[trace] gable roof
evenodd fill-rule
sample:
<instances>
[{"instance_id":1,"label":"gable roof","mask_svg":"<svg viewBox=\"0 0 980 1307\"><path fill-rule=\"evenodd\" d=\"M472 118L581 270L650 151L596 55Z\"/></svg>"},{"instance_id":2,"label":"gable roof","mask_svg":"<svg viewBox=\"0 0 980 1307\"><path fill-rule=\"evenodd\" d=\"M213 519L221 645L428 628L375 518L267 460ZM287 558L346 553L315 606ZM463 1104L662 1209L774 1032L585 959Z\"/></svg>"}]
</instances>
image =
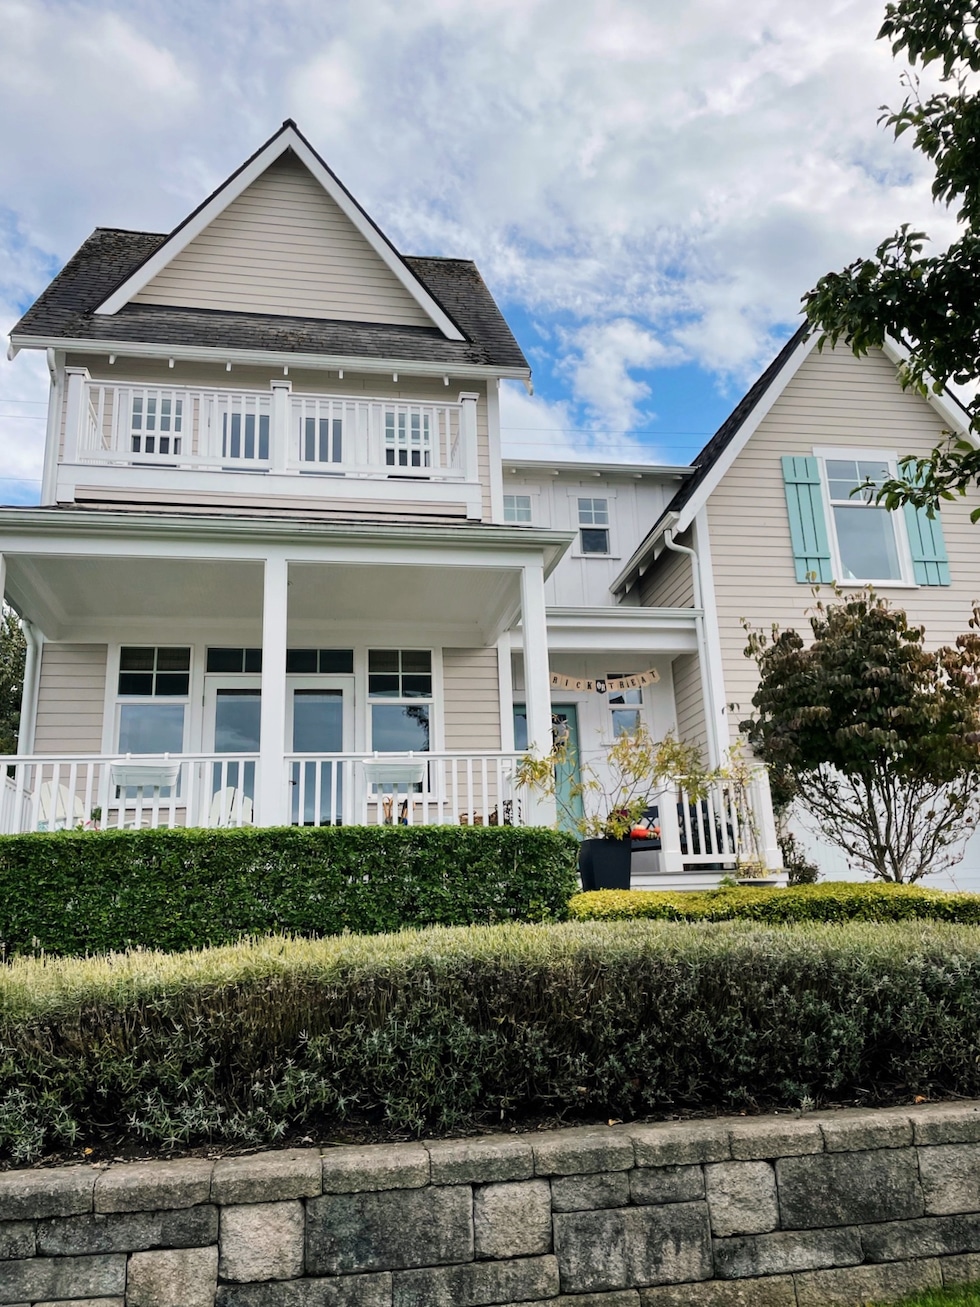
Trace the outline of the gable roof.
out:
<instances>
[{"instance_id":1,"label":"gable roof","mask_svg":"<svg viewBox=\"0 0 980 1307\"><path fill-rule=\"evenodd\" d=\"M401 360L463 368L477 366L526 378L531 369L475 265L470 260L405 257L405 262L428 291L458 321L464 339L450 341L436 327L425 328L130 303L113 315L95 313L110 286L118 285L168 238L165 234L97 228L11 331L12 348L74 345L78 348L106 349L142 344L250 353L306 355L343 359Z\"/></svg>"},{"instance_id":2,"label":"gable roof","mask_svg":"<svg viewBox=\"0 0 980 1307\"><path fill-rule=\"evenodd\" d=\"M810 352L818 345L821 335L804 322L785 344L693 461L692 474L674 496L611 586L613 594L627 590L657 552L657 546L668 528L678 534L686 530ZM973 441L969 428L969 414L961 402L947 388L937 392L931 391L924 398L955 431ZM908 351L887 337L881 350L898 369L902 364Z\"/></svg>"},{"instance_id":3,"label":"gable roof","mask_svg":"<svg viewBox=\"0 0 980 1307\"><path fill-rule=\"evenodd\" d=\"M292 120L286 120L278 131L237 169L122 280L94 311L100 314L114 314L126 305L278 160L290 152L310 173L383 263L434 324L450 339L462 339L462 334L445 310L435 301L385 235L305 138Z\"/></svg>"}]
</instances>

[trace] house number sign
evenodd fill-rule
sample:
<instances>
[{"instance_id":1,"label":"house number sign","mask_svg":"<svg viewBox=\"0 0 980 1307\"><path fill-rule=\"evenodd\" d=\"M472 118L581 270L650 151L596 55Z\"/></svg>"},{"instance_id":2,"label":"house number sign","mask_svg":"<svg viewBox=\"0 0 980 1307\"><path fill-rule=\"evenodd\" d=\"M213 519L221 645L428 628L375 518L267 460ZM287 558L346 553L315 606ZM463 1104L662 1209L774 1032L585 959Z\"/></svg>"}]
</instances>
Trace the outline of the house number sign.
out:
<instances>
[{"instance_id":1,"label":"house number sign","mask_svg":"<svg viewBox=\"0 0 980 1307\"><path fill-rule=\"evenodd\" d=\"M655 669L650 669L644 672L618 678L592 679L578 678L552 673L550 677L550 687L566 690L596 692L601 694L639 688L659 682L661 674Z\"/></svg>"}]
</instances>

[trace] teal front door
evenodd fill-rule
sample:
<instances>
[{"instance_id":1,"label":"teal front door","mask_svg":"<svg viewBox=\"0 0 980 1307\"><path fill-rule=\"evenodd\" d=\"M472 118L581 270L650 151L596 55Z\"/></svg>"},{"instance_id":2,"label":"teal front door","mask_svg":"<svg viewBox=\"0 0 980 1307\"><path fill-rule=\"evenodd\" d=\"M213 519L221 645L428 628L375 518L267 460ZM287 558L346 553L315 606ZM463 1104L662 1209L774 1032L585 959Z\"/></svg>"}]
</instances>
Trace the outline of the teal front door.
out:
<instances>
[{"instance_id":1,"label":"teal front door","mask_svg":"<svg viewBox=\"0 0 980 1307\"><path fill-rule=\"evenodd\" d=\"M581 795L572 793L572 786L578 782L580 775L578 722L576 704L564 705L552 705L552 728L555 739L567 738L567 761L557 768L556 781L556 793L559 828L577 834L575 823L584 814ZM526 709L522 703L514 706L515 749L519 752L526 750L528 741Z\"/></svg>"}]
</instances>

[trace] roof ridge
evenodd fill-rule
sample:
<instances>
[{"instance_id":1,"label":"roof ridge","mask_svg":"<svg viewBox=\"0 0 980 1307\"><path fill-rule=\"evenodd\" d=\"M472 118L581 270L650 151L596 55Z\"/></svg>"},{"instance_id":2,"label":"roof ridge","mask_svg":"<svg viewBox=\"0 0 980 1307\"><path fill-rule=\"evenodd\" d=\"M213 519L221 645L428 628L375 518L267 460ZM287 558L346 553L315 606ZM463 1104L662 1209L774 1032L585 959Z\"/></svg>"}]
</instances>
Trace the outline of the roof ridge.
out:
<instances>
[{"instance_id":1,"label":"roof ridge","mask_svg":"<svg viewBox=\"0 0 980 1307\"><path fill-rule=\"evenodd\" d=\"M93 234L100 232L106 232L129 235L141 235L158 237L162 239L168 235L164 232L155 232L144 229L134 229L100 225L93 230Z\"/></svg>"}]
</instances>

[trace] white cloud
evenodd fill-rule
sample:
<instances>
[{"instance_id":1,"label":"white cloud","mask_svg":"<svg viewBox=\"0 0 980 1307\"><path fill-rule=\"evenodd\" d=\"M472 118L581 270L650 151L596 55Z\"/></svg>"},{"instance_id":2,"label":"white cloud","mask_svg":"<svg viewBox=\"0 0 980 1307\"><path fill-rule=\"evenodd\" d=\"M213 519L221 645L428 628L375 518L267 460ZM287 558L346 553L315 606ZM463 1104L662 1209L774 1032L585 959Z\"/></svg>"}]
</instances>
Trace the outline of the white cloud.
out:
<instances>
[{"instance_id":1,"label":"white cloud","mask_svg":"<svg viewBox=\"0 0 980 1307\"><path fill-rule=\"evenodd\" d=\"M740 386L765 362L777 334L798 313L799 297L821 273L867 251L904 220L947 240L953 225L930 204L928 169L909 147L877 127L878 105L900 100L899 67L876 37L882 0L689 0L414 0L252 1L134 0L0 0L0 117L0 188L28 242L62 262L97 223L166 231L291 115L401 249L475 257L494 291L565 341L566 420L572 425L627 429L647 410L649 371L682 355L716 373L725 386ZM10 319L47 276L41 258L0 288Z\"/></svg>"}]
</instances>

